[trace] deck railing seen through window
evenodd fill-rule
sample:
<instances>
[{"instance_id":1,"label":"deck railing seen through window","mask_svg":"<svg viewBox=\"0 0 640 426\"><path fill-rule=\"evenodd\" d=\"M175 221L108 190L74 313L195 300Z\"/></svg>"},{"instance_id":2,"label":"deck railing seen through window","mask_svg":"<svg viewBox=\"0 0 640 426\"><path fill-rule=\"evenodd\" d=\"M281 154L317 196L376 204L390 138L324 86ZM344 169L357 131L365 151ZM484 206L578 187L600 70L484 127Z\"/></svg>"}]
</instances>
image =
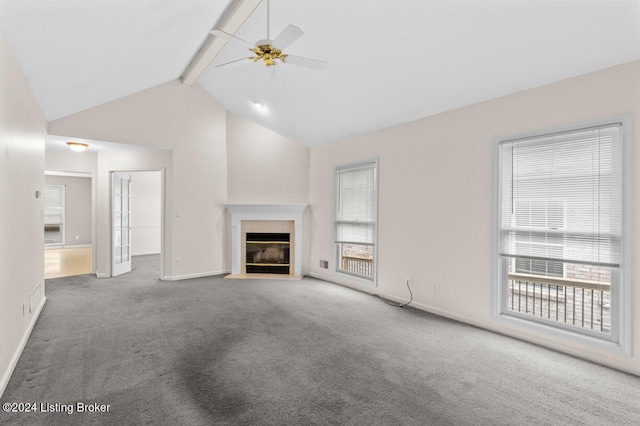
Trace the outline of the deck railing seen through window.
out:
<instances>
[{"instance_id":1,"label":"deck railing seen through window","mask_svg":"<svg viewBox=\"0 0 640 426\"><path fill-rule=\"evenodd\" d=\"M539 319L608 335L611 333L611 284L561 278L544 277L524 274L509 274L508 279L506 307L507 311L516 314L539 318Z\"/></svg>"}]
</instances>

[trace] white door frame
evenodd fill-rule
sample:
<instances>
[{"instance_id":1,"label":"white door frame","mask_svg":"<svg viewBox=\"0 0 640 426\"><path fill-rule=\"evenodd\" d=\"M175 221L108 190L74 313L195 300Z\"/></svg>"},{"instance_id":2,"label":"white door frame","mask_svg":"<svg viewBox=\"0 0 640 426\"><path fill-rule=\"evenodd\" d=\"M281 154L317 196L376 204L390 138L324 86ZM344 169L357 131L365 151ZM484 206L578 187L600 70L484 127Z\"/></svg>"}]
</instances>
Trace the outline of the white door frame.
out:
<instances>
[{"instance_id":1,"label":"white door frame","mask_svg":"<svg viewBox=\"0 0 640 426\"><path fill-rule=\"evenodd\" d=\"M96 237L97 233L96 226L96 183L95 174L92 172L68 172L49 170L45 170L45 176L81 177L90 179L91 193L91 237L92 259L92 274L95 275L97 266Z\"/></svg>"},{"instance_id":2,"label":"white door frame","mask_svg":"<svg viewBox=\"0 0 640 426\"><path fill-rule=\"evenodd\" d=\"M161 243L160 266L160 279L164 278L165 274L165 249L166 223L167 218L166 211L166 167L154 168L119 169L109 170L109 226L108 239L110 252L109 259L110 276L113 277L113 227L113 217L112 213L113 209L113 173L157 172L160 172L161 186Z\"/></svg>"}]
</instances>

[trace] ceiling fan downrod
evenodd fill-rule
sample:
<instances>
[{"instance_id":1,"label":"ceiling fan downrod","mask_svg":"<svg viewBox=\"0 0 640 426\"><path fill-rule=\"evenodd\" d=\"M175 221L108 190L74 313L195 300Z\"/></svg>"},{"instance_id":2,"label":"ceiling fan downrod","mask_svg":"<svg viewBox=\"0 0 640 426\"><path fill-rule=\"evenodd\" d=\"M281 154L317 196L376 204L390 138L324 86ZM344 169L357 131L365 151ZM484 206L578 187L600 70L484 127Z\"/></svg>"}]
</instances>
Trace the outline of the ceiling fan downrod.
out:
<instances>
[{"instance_id":1,"label":"ceiling fan downrod","mask_svg":"<svg viewBox=\"0 0 640 426\"><path fill-rule=\"evenodd\" d=\"M270 40L270 23L269 25L270 19L270 0L267 0L267 40Z\"/></svg>"}]
</instances>

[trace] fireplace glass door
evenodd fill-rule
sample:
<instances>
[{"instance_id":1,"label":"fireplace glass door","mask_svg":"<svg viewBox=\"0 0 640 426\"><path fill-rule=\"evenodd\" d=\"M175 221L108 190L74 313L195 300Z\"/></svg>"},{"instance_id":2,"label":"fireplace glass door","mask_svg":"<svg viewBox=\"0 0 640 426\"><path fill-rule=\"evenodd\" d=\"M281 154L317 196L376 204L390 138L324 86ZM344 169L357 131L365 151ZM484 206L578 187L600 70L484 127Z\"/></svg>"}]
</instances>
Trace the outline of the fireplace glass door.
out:
<instances>
[{"instance_id":1,"label":"fireplace glass door","mask_svg":"<svg viewBox=\"0 0 640 426\"><path fill-rule=\"evenodd\" d=\"M246 273L290 274L290 233L247 233L246 250Z\"/></svg>"}]
</instances>

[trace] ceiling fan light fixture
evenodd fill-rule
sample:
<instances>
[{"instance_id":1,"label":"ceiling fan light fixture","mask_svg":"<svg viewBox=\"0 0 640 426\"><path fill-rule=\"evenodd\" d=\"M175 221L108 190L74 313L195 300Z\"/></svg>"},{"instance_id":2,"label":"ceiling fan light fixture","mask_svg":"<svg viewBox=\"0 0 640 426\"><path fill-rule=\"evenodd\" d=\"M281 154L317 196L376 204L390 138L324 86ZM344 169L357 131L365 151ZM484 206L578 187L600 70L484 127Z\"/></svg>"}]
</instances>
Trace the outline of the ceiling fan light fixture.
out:
<instances>
[{"instance_id":1,"label":"ceiling fan light fixture","mask_svg":"<svg viewBox=\"0 0 640 426\"><path fill-rule=\"evenodd\" d=\"M288 25L273 41L270 37L270 12L269 0L267 0L267 38L260 40L253 44L235 36L235 35L221 29L213 29L210 33L216 36L216 38L242 46L252 52L255 56L246 58L242 58L216 65L216 68L236 66L245 63L262 63L268 68L272 68L275 74L275 66L281 64L288 63L295 65L317 70L324 70L328 67L326 62L315 59L293 56L284 53L282 51L305 34L299 27L292 25Z\"/></svg>"},{"instance_id":2,"label":"ceiling fan light fixture","mask_svg":"<svg viewBox=\"0 0 640 426\"><path fill-rule=\"evenodd\" d=\"M67 146L72 150L76 152L82 152L86 150L89 146L88 144L79 142L66 142Z\"/></svg>"}]
</instances>

